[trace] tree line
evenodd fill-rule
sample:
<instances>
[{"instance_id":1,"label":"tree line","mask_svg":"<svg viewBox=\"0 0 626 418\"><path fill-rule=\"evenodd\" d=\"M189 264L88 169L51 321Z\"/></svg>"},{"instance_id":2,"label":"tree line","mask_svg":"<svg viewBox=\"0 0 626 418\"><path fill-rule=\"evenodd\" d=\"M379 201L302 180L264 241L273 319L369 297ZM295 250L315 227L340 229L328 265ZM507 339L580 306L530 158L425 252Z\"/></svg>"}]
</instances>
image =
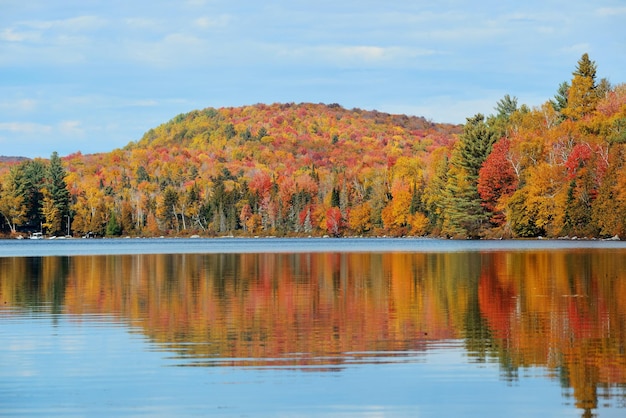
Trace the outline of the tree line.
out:
<instances>
[{"instance_id":1,"label":"tree line","mask_svg":"<svg viewBox=\"0 0 626 418\"><path fill-rule=\"evenodd\" d=\"M180 115L146 133L141 140L109 153L88 155L77 153L60 159L55 153L48 161L38 159L3 165L0 205L5 233L13 234L38 229L52 235L64 234L109 236L214 235L435 236L457 238L574 237L610 237L626 233L626 168L624 162L626 135L626 85L597 79L595 62L585 53L577 64L570 81L562 83L552 99L532 109L506 94L495 106L493 115L475 114L462 126L436 124L421 118L356 109L348 110L338 105L280 104L199 110Z\"/></svg>"}]
</instances>

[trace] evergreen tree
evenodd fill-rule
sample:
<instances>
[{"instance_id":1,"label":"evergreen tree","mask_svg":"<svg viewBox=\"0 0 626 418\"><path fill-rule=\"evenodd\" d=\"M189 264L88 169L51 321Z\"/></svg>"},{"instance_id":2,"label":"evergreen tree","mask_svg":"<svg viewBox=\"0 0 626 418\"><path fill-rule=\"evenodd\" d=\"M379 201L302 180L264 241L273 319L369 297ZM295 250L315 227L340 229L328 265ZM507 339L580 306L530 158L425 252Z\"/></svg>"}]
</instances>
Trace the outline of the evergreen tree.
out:
<instances>
[{"instance_id":1,"label":"evergreen tree","mask_svg":"<svg viewBox=\"0 0 626 418\"><path fill-rule=\"evenodd\" d=\"M106 236L117 236L121 235L122 231L122 228L117 219L117 217L114 211L110 213L110 215L106 228Z\"/></svg>"},{"instance_id":2,"label":"evergreen tree","mask_svg":"<svg viewBox=\"0 0 626 418\"><path fill-rule=\"evenodd\" d=\"M586 77L591 78L594 82L594 89L595 87L595 83L597 67L594 61L591 61L587 53L584 53L579 61L578 61L576 70L573 73L574 76Z\"/></svg>"},{"instance_id":3,"label":"evergreen tree","mask_svg":"<svg viewBox=\"0 0 626 418\"><path fill-rule=\"evenodd\" d=\"M43 162L38 160L26 161L22 165L24 175L23 186L24 202L27 208L26 221L25 223L28 229L35 231L40 231L43 222L42 211L43 194L42 192L46 175L46 168Z\"/></svg>"},{"instance_id":4,"label":"evergreen tree","mask_svg":"<svg viewBox=\"0 0 626 418\"><path fill-rule=\"evenodd\" d=\"M333 188L331 196L331 202L330 206L333 207L340 207L340 193L338 189L337 188Z\"/></svg>"},{"instance_id":5,"label":"evergreen tree","mask_svg":"<svg viewBox=\"0 0 626 418\"><path fill-rule=\"evenodd\" d=\"M509 135L508 129L510 125L511 116L518 111L518 99L507 94L497 103L495 109L497 113L495 116L490 117L488 122L497 135L498 138Z\"/></svg>"},{"instance_id":6,"label":"evergreen tree","mask_svg":"<svg viewBox=\"0 0 626 418\"><path fill-rule=\"evenodd\" d=\"M444 200L444 214L443 233L450 236L475 238L480 236L483 224L487 219L487 215L482 205L477 186L479 171L483 163L491 151L493 145L497 139L496 132L486 123L483 114L478 114L471 118L468 118L462 134L454 150L451 158Z\"/></svg>"},{"instance_id":7,"label":"evergreen tree","mask_svg":"<svg viewBox=\"0 0 626 418\"><path fill-rule=\"evenodd\" d=\"M570 85L567 81L560 84L556 94L553 99L550 100L550 103L555 111L559 113L559 123L566 118L561 114L567 106L568 102L568 96Z\"/></svg>"},{"instance_id":8,"label":"evergreen tree","mask_svg":"<svg viewBox=\"0 0 626 418\"><path fill-rule=\"evenodd\" d=\"M577 120L594 111L598 100L597 86L596 81L596 66L595 62L590 60L586 52L578 62L577 68L573 73L573 77L571 85L568 91L567 102L567 107L563 110L563 114L572 119Z\"/></svg>"},{"instance_id":9,"label":"evergreen tree","mask_svg":"<svg viewBox=\"0 0 626 418\"><path fill-rule=\"evenodd\" d=\"M496 118L500 118L508 120L513 113L518 110L518 101L517 97L511 97L508 93L496 104L495 110L497 111Z\"/></svg>"},{"instance_id":10,"label":"evergreen tree","mask_svg":"<svg viewBox=\"0 0 626 418\"><path fill-rule=\"evenodd\" d=\"M51 156L49 165L46 171L45 187L47 192L46 198L50 200L50 204L54 206L54 211L50 207L44 212L45 221L49 226L49 233L55 234L64 232L62 227L65 217L69 216L70 198L70 194L65 180L66 172L56 151Z\"/></svg>"}]
</instances>

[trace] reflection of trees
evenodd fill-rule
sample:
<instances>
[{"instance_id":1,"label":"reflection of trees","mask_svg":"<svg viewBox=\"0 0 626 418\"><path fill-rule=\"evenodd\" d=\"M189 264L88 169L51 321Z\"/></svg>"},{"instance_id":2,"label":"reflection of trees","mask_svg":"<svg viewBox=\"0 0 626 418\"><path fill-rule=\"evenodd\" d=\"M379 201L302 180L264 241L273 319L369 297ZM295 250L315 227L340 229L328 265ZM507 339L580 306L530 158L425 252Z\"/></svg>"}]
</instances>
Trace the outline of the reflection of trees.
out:
<instances>
[{"instance_id":1,"label":"reflection of trees","mask_svg":"<svg viewBox=\"0 0 626 418\"><path fill-rule=\"evenodd\" d=\"M598 392L607 393L626 382L626 355L624 348L626 325L626 308L618 302L626 296L625 257L612 252L581 252L571 253L495 253L490 255L491 260L484 265L479 286L480 309L493 333L494 352L514 370L520 367L546 367L551 376L558 379L565 388L571 388L578 408L582 408L587 416L598 406Z\"/></svg>"},{"instance_id":2,"label":"reflection of trees","mask_svg":"<svg viewBox=\"0 0 626 418\"><path fill-rule=\"evenodd\" d=\"M23 257L21 258L0 258L0 303L9 304L13 306L34 309L46 308L53 313L59 313L63 308L66 284L70 263L68 257Z\"/></svg>"},{"instance_id":3,"label":"reflection of trees","mask_svg":"<svg viewBox=\"0 0 626 418\"><path fill-rule=\"evenodd\" d=\"M626 258L623 253L581 252L572 253L556 252L407 254L254 254L152 255L15 258L0 258L0 299L8 305L59 312L115 315L141 330L166 350L176 351L193 364L308 365L332 367L346 361L361 361L363 356L376 351L397 352L427 349L429 342L462 337L472 361L500 361L504 379L516 379L520 368L540 367L570 391L578 407L588 412L597 407L599 397L611 397L626 381L626 306L619 304L626 295Z\"/></svg>"}]
</instances>

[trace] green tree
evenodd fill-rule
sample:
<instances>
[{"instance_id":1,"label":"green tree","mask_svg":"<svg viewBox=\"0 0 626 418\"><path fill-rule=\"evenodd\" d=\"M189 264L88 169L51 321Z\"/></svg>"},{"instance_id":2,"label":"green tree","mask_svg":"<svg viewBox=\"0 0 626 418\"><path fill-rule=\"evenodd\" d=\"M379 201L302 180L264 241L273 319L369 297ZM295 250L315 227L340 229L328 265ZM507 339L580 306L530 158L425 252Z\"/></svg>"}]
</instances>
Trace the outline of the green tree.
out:
<instances>
[{"instance_id":1,"label":"green tree","mask_svg":"<svg viewBox=\"0 0 626 418\"><path fill-rule=\"evenodd\" d=\"M568 94L570 87L569 83L566 81L560 84L556 94L550 102L552 106L556 111L560 113L567 107L568 101Z\"/></svg>"},{"instance_id":2,"label":"green tree","mask_svg":"<svg viewBox=\"0 0 626 418\"><path fill-rule=\"evenodd\" d=\"M494 132L498 138L503 137L509 137L509 129L511 117L514 113L518 111L518 99L507 94L496 104L495 109L497 113L489 118L488 122Z\"/></svg>"},{"instance_id":3,"label":"green tree","mask_svg":"<svg viewBox=\"0 0 626 418\"><path fill-rule=\"evenodd\" d=\"M331 199L330 206L333 207L340 207L340 193L338 189L333 187L331 195Z\"/></svg>"},{"instance_id":4,"label":"green tree","mask_svg":"<svg viewBox=\"0 0 626 418\"><path fill-rule=\"evenodd\" d=\"M27 208L26 223L28 229L40 231L43 221L42 211L44 181L46 176L46 167L42 160L37 159L24 162L21 166L24 174L23 183L23 188L24 202Z\"/></svg>"},{"instance_id":5,"label":"green tree","mask_svg":"<svg viewBox=\"0 0 626 418\"><path fill-rule=\"evenodd\" d=\"M234 137L237 133L233 124L231 123L227 124L224 129L224 134L226 138L226 139L230 139Z\"/></svg>"},{"instance_id":6,"label":"green tree","mask_svg":"<svg viewBox=\"0 0 626 418\"><path fill-rule=\"evenodd\" d=\"M49 201L43 205L47 205L44 211L45 222L48 226L48 232L52 234L63 233L64 231L62 227L64 218L69 215L70 199L70 194L65 180L66 172L56 151L51 156L49 164L46 173L45 186L47 193L44 200L49 198ZM49 205L53 205L54 209L50 208Z\"/></svg>"},{"instance_id":7,"label":"green tree","mask_svg":"<svg viewBox=\"0 0 626 418\"><path fill-rule=\"evenodd\" d=\"M106 236L117 236L121 235L122 231L122 228L120 224L117 219L117 216L114 211L112 211L109 217L109 219L107 223L106 230L105 229Z\"/></svg>"},{"instance_id":8,"label":"green tree","mask_svg":"<svg viewBox=\"0 0 626 418\"><path fill-rule=\"evenodd\" d=\"M456 145L451 157L444 199L445 208L444 213L443 233L450 236L475 238L480 236L483 225L488 217L482 205L477 186L479 170L490 153L493 145L498 138L494 129L487 124L482 114L478 114L473 117L467 119L464 131Z\"/></svg>"}]
</instances>

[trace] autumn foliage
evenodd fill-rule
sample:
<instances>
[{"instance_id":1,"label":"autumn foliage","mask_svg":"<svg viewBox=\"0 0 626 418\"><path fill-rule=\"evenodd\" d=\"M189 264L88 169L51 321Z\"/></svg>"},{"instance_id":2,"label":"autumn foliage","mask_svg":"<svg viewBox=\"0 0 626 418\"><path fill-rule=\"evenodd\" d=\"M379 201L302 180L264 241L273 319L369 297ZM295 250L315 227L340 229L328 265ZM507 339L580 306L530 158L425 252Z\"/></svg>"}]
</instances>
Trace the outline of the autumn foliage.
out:
<instances>
[{"instance_id":1,"label":"autumn foliage","mask_svg":"<svg viewBox=\"0 0 626 418\"><path fill-rule=\"evenodd\" d=\"M0 163L0 209L3 232L17 234L42 228L51 235L69 229L71 234L150 236L159 235L333 235L430 235L460 238L561 236L606 237L626 235L626 169L623 162L626 142L626 86L596 80L595 63L583 55L570 82L560 84L556 99L532 109L507 95L495 108L496 114L469 116L464 127L432 123L422 118L345 108L335 104L279 104L197 110L179 116L145 133L141 139L111 153L83 155L79 152L62 158L70 205L66 205L50 194L45 174L49 162L41 160L12 161Z\"/></svg>"},{"instance_id":2,"label":"autumn foliage","mask_svg":"<svg viewBox=\"0 0 626 418\"><path fill-rule=\"evenodd\" d=\"M160 254L65 257L13 258L0 269L0 297L11 309L4 315L34 311L97 318L105 317L122 322L171 354L170 359L182 363L191 362L196 366L288 366L311 371L310 367L345 367L373 353L394 355L444 349L461 341L471 362L499 362L502 378L512 382L529 372L545 375L562 386L563 393L582 410L591 410L612 399L623 403L626 378L626 304L625 252L596 250L560 251L530 251L510 252L318 253Z\"/></svg>"}]
</instances>

